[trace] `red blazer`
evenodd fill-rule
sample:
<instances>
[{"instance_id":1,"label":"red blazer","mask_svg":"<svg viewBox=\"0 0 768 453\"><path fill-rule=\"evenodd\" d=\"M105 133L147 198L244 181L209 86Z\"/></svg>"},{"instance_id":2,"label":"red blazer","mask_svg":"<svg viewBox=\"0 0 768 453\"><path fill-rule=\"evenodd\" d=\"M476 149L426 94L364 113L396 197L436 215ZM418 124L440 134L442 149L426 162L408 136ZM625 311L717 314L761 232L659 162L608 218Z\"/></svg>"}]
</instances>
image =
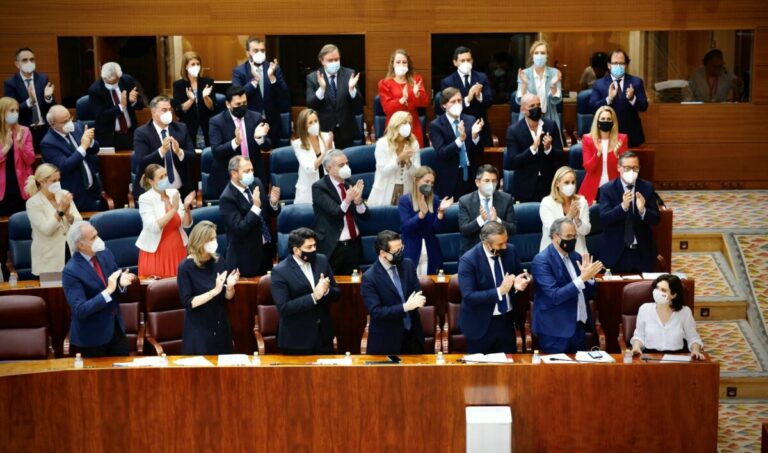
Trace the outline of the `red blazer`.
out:
<instances>
[{"instance_id":1,"label":"red blazer","mask_svg":"<svg viewBox=\"0 0 768 453\"><path fill-rule=\"evenodd\" d=\"M12 128L14 152L14 161L13 163L22 198L25 200L30 196L25 192L24 187L27 179L32 173L32 166L35 160L35 153L33 147L32 137L29 129L25 126L17 125ZM6 166L8 163L5 154L0 153L0 201L3 201L6 191ZM20 150L16 145L15 137L18 131L20 127L23 135L22 142L23 144Z\"/></svg>"},{"instance_id":2,"label":"red blazer","mask_svg":"<svg viewBox=\"0 0 768 453\"><path fill-rule=\"evenodd\" d=\"M591 135L587 134L582 136L582 146L583 166L586 171L584 179L580 187L579 194L585 197L590 206L594 203L596 198L602 173L602 156L597 157L597 149ZM619 176L618 169L618 159L615 153L609 151L607 161L608 181L612 180ZM627 135L619 133L618 136L621 146L618 153L619 156L628 149L628 142Z\"/></svg>"},{"instance_id":3,"label":"red blazer","mask_svg":"<svg viewBox=\"0 0 768 453\"><path fill-rule=\"evenodd\" d=\"M409 91L407 105L403 105L398 101L401 99L405 85L401 85L391 78L379 80L378 88L381 104L387 118L387 125L392 114L398 111L406 111L412 114L412 134L417 138L420 147L424 148L424 136L417 109L428 105L429 101L422 79L420 75L413 75L414 83L422 83L417 97L413 92L413 86L408 86Z\"/></svg>"}]
</instances>

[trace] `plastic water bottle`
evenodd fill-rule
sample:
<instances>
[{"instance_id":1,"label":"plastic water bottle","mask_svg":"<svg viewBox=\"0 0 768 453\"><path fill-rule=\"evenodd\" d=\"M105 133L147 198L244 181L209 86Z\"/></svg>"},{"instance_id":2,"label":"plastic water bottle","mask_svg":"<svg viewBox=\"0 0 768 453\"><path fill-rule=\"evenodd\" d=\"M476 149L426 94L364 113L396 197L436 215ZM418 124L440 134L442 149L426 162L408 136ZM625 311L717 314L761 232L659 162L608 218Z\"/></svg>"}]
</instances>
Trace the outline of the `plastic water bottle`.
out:
<instances>
[{"instance_id":1,"label":"plastic water bottle","mask_svg":"<svg viewBox=\"0 0 768 453\"><path fill-rule=\"evenodd\" d=\"M442 351L438 351L436 355L435 363L438 365L444 365L445 363L445 359Z\"/></svg>"},{"instance_id":2,"label":"plastic water bottle","mask_svg":"<svg viewBox=\"0 0 768 453\"><path fill-rule=\"evenodd\" d=\"M15 288L17 286L18 282L18 275L16 272L12 272L9 276L9 280L8 281L9 285L11 288Z\"/></svg>"},{"instance_id":3,"label":"plastic water bottle","mask_svg":"<svg viewBox=\"0 0 768 453\"><path fill-rule=\"evenodd\" d=\"M164 367L169 365L169 362L166 353L162 353L161 358L162 366L164 366Z\"/></svg>"},{"instance_id":4,"label":"plastic water bottle","mask_svg":"<svg viewBox=\"0 0 768 453\"><path fill-rule=\"evenodd\" d=\"M446 280L446 278L445 273L443 269L439 269L438 272L437 278L437 282L445 282Z\"/></svg>"},{"instance_id":5,"label":"plastic water bottle","mask_svg":"<svg viewBox=\"0 0 768 453\"><path fill-rule=\"evenodd\" d=\"M353 365L353 360L350 352L348 350L345 354L344 364L349 366Z\"/></svg>"},{"instance_id":6,"label":"plastic water bottle","mask_svg":"<svg viewBox=\"0 0 768 453\"><path fill-rule=\"evenodd\" d=\"M254 351L253 355L252 364L254 366L260 366L261 364L261 359L259 354L258 351Z\"/></svg>"},{"instance_id":7,"label":"plastic water bottle","mask_svg":"<svg viewBox=\"0 0 768 453\"><path fill-rule=\"evenodd\" d=\"M82 357L81 353L77 353L74 360L74 368L77 369L83 369L84 367L84 361Z\"/></svg>"},{"instance_id":8,"label":"plastic water bottle","mask_svg":"<svg viewBox=\"0 0 768 453\"><path fill-rule=\"evenodd\" d=\"M633 355L631 349L626 349L623 355L623 363L632 363L633 361Z\"/></svg>"},{"instance_id":9,"label":"plastic water bottle","mask_svg":"<svg viewBox=\"0 0 768 453\"><path fill-rule=\"evenodd\" d=\"M360 278L359 273L357 269L354 269L352 273L351 278L352 283L358 283L360 282Z\"/></svg>"},{"instance_id":10,"label":"plastic water bottle","mask_svg":"<svg viewBox=\"0 0 768 453\"><path fill-rule=\"evenodd\" d=\"M532 364L537 365L542 363L541 358L539 354L539 350L534 350L532 358Z\"/></svg>"},{"instance_id":11,"label":"plastic water bottle","mask_svg":"<svg viewBox=\"0 0 768 453\"><path fill-rule=\"evenodd\" d=\"M610 269L606 268L605 272L603 276L604 281L605 280L609 280L612 276L612 273Z\"/></svg>"}]
</instances>

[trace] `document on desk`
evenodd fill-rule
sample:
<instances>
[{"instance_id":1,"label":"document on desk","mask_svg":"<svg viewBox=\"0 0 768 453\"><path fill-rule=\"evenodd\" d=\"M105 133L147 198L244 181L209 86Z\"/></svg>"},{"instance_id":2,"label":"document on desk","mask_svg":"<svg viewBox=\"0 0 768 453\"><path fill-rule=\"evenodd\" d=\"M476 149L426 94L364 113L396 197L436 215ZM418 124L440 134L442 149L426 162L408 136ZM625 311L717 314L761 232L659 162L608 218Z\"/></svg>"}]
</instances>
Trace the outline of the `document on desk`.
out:
<instances>
[{"instance_id":1,"label":"document on desk","mask_svg":"<svg viewBox=\"0 0 768 453\"><path fill-rule=\"evenodd\" d=\"M465 355L462 360L466 363L511 363L514 361L507 357L505 353L494 353L488 354L476 353L478 354Z\"/></svg>"},{"instance_id":2,"label":"document on desk","mask_svg":"<svg viewBox=\"0 0 768 453\"><path fill-rule=\"evenodd\" d=\"M193 356L174 360L174 365L179 366L205 367L212 367L213 365L209 360L202 356Z\"/></svg>"},{"instance_id":3,"label":"document on desk","mask_svg":"<svg viewBox=\"0 0 768 453\"><path fill-rule=\"evenodd\" d=\"M622 280L641 280L644 278L640 275L636 274L632 274L628 275L624 275L622 276Z\"/></svg>"},{"instance_id":4,"label":"document on desk","mask_svg":"<svg viewBox=\"0 0 768 453\"><path fill-rule=\"evenodd\" d=\"M130 362L121 362L113 363L113 367L160 367L164 365L162 357L156 356L150 356L148 357L143 357L135 358Z\"/></svg>"},{"instance_id":5,"label":"document on desk","mask_svg":"<svg viewBox=\"0 0 768 453\"><path fill-rule=\"evenodd\" d=\"M561 364L573 364L578 363L572 359L567 355L563 353L559 353L561 354L542 355L541 358L544 363Z\"/></svg>"},{"instance_id":6,"label":"document on desk","mask_svg":"<svg viewBox=\"0 0 768 453\"><path fill-rule=\"evenodd\" d=\"M662 357L661 362L691 362L691 356L688 354L680 355L664 354Z\"/></svg>"},{"instance_id":7,"label":"document on desk","mask_svg":"<svg viewBox=\"0 0 768 453\"><path fill-rule=\"evenodd\" d=\"M590 352L584 351L577 351L575 358L577 362L600 363L614 363L615 359L609 354L603 351L593 351L592 354L599 353L600 357L598 358L590 356Z\"/></svg>"},{"instance_id":8,"label":"document on desk","mask_svg":"<svg viewBox=\"0 0 768 453\"><path fill-rule=\"evenodd\" d=\"M244 354L219 354L217 361L217 366L221 367L230 366L250 366L251 362L248 356Z\"/></svg>"},{"instance_id":9,"label":"document on desk","mask_svg":"<svg viewBox=\"0 0 768 453\"><path fill-rule=\"evenodd\" d=\"M345 358L336 359L334 358L320 358L316 360L315 364L322 365L343 365L347 364L347 362Z\"/></svg>"}]
</instances>

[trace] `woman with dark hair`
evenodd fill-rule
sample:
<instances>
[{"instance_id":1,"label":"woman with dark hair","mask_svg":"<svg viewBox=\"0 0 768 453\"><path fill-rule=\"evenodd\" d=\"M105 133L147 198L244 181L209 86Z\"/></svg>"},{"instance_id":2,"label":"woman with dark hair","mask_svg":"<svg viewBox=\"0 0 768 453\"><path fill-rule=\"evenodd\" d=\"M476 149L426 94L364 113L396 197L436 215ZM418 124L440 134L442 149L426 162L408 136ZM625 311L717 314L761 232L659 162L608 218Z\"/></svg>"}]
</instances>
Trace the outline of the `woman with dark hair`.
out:
<instances>
[{"instance_id":1,"label":"woman with dark hair","mask_svg":"<svg viewBox=\"0 0 768 453\"><path fill-rule=\"evenodd\" d=\"M186 124L190 136L197 147L202 149L210 145L208 134L209 126L209 120L213 113L215 105L215 96L213 92L213 80L202 76L202 61L200 55L193 51L183 53L180 78L173 83L173 97L172 104L180 121Z\"/></svg>"},{"instance_id":2,"label":"woman with dark hair","mask_svg":"<svg viewBox=\"0 0 768 453\"><path fill-rule=\"evenodd\" d=\"M635 331L631 341L633 354L639 355L645 352L685 352L685 342L694 359L704 359L703 350L703 343L697 331L691 309L683 304L684 296L684 289L680 278L671 274L663 274L656 278L652 285L654 303L647 303L642 305L638 312Z\"/></svg>"}]
</instances>

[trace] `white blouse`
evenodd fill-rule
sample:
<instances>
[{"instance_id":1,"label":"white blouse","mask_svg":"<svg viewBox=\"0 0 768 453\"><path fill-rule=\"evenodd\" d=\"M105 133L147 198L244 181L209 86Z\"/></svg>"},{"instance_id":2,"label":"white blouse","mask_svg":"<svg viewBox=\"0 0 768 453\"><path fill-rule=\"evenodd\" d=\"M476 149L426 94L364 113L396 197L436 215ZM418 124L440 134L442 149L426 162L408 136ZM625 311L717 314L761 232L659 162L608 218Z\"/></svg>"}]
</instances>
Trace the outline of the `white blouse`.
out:
<instances>
[{"instance_id":1,"label":"white blouse","mask_svg":"<svg viewBox=\"0 0 768 453\"><path fill-rule=\"evenodd\" d=\"M549 235L549 230L554 221L560 218L564 217L562 205L558 203L550 196L546 196L540 203L540 216L542 224L542 238L540 244L540 251L544 250L552 241ZM585 237L591 232L591 225L589 217L589 207L585 198L581 196L577 196L574 202L579 204L580 211L578 221L576 222L577 236L575 251L580 254L588 253Z\"/></svg>"},{"instance_id":2,"label":"white blouse","mask_svg":"<svg viewBox=\"0 0 768 453\"><path fill-rule=\"evenodd\" d=\"M644 349L652 349L660 351L675 351L683 348L683 339L687 341L689 350L692 350L692 344L697 343L703 348L703 343L696 329L696 324L689 306L683 306L680 311L673 311L666 324L662 324L657 312L655 303L645 303L639 309L636 322L636 328L630 344L639 339Z\"/></svg>"},{"instance_id":3,"label":"white blouse","mask_svg":"<svg viewBox=\"0 0 768 453\"><path fill-rule=\"evenodd\" d=\"M598 187L599 187L610 181L609 180L607 159L608 157L608 152L609 140L607 139L601 139L600 143L602 155L602 168L600 181Z\"/></svg>"},{"instance_id":4,"label":"white blouse","mask_svg":"<svg viewBox=\"0 0 768 453\"><path fill-rule=\"evenodd\" d=\"M411 159L411 166L400 167L398 157L395 149L390 147L386 136L377 140L375 150L376 168L374 178L373 186L367 201L368 206L373 206L390 205L395 186L397 184L403 184L403 194L410 193L411 185L410 183L411 179L420 166L420 152L417 141L413 137L410 144L415 151Z\"/></svg>"},{"instance_id":5,"label":"white blouse","mask_svg":"<svg viewBox=\"0 0 768 453\"><path fill-rule=\"evenodd\" d=\"M298 178L295 187L296 191L295 195L294 204L305 203L312 203L312 184L319 180L319 170L315 168L314 164L317 159L314 149L305 149L302 145L301 140L297 138L291 142L293 148L297 159L299 163ZM321 153L327 151L326 142L328 136L328 132L321 132L319 139Z\"/></svg>"}]
</instances>

